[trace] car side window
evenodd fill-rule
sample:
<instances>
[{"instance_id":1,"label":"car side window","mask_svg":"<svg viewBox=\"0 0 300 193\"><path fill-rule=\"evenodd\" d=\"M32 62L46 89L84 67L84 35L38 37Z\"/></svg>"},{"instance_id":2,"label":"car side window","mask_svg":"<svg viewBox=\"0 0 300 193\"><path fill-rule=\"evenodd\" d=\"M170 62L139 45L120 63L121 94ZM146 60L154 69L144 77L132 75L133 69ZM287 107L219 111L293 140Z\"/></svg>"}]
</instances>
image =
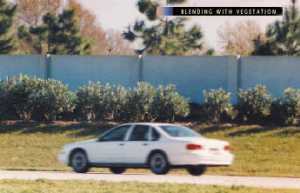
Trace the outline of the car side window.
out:
<instances>
[{"instance_id":1,"label":"car side window","mask_svg":"<svg viewBox=\"0 0 300 193\"><path fill-rule=\"evenodd\" d=\"M99 141L124 141L126 135L128 130L131 126L129 125L125 125L114 129L108 133L101 137Z\"/></svg>"},{"instance_id":2,"label":"car side window","mask_svg":"<svg viewBox=\"0 0 300 193\"><path fill-rule=\"evenodd\" d=\"M149 141L149 130L150 132L149 126L143 125L136 125L131 133L129 140L130 141Z\"/></svg>"},{"instance_id":3,"label":"car side window","mask_svg":"<svg viewBox=\"0 0 300 193\"><path fill-rule=\"evenodd\" d=\"M151 137L152 141L158 141L160 139L160 135L158 131L154 128L152 128L152 133Z\"/></svg>"}]
</instances>

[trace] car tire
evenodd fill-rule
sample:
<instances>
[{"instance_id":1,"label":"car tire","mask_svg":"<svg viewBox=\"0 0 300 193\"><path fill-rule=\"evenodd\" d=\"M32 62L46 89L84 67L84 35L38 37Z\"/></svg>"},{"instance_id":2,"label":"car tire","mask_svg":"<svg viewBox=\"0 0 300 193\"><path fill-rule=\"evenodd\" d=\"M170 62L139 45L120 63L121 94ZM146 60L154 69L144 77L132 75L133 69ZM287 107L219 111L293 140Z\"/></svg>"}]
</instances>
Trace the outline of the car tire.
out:
<instances>
[{"instance_id":1,"label":"car tire","mask_svg":"<svg viewBox=\"0 0 300 193\"><path fill-rule=\"evenodd\" d=\"M202 165L197 165L193 166L190 166L186 168L189 174L193 175L194 176L199 176L205 173L205 172L207 168L206 166Z\"/></svg>"},{"instance_id":2,"label":"car tire","mask_svg":"<svg viewBox=\"0 0 300 193\"><path fill-rule=\"evenodd\" d=\"M159 175L163 175L168 173L170 169L169 163L167 157L164 153L160 152L156 152L150 155L148 163L151 171L155 174Z\"/></svg>"},{"instance_id":3,"label":"car tire","mask_svg":"<svg viewBox=\"0 0 300 193\"><path fill-rule=\"evenodd\" d=\"M110 170L113 174L121 174L125 172L126 170L126 168L122 167L111 167Z\"/></svg>"},{"instance_id":4,"label":"car tire","mask_svg":"<svg viewBox=\"0 0 300 193\"><path fill-rule=\"evenodd\" d=\"M88 160L86 153L82 150L76 150L71 154L70 161L70 165L73 169L75 172L80 173L85 173L89 171L89 167Z\"/></svg>"}]
</instances>

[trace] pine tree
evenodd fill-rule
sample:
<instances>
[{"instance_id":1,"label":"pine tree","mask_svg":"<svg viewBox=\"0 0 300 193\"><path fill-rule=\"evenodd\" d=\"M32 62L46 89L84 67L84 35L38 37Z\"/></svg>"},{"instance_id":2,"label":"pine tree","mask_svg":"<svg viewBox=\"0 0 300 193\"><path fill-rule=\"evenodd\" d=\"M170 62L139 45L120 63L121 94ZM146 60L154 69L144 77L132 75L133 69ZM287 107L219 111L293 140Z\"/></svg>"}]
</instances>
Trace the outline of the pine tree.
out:
<instances>
[{"instance_id":1,"label":"pine tree","mask_svg":"<svg viewBox=\"0 0 300 193\"><path fill-rule=\"evenodd\" d=\"M13 5L9 3L5 0L0 0L0 54L9 54L13 51L15 46L15 42L11 31L13 26L14 16L16 12L16 5Z\"/></svg>"},{"instance_id":2,"label":"pine tree","mask_svg":"<svg viewBox=\"0 0 300 193\"><path fill-rule=\"evenodd\" d=\"M24 26L19 28L19 37L27 41L32 47L35 52L39 54L43 54L50 53L48 54L67 55L81 55L88 54L90 50L90 46L80 35L78 23L75 18L74 11L72 10L64 10L61 14L55 15L52 13L47 13L43 18L43 23L36 27L30 27L29 29Z\"/></svg>"},{"instance_id":3,"label":"pine tree","mask_svg":"<svg viewBox=\"0 0 300 193\"><path fill-rule=\"evenodd\" d=\"M188 53L193 50L199 50L202 48L202 44L201 40L203 35L199 26L193 26L189 29L186 29L185 24L187 20L186 18L179 18L169 19L166 17L162 18L157 15L157 10L159 5L156 1L148 0L139 0L137 4L138 9L140 13L144 14L150 22L147 24L145 20L136 21L134 25L128 27L128 30L123 33L123 38L131 42L137 42L141 39L143 46L141 49L136 50L137 53L141 53L145 51L146 53L156 55L184 55ZM167 0L168 4L178 3L182 3L186 0Z\"/></svg>"},{"instance_id":4,"label":"pine tree","mask_svg":"<svg viewBox=\"0 0 300 193\"><path fill-rule=\"evenodd\" d=\"M268 27L266 34L266 41L259 37L254 40L255 46L255 50L253 55L293 55L300 56L300 14L296 4L296 0L291 0L291 6L286 10L282 21L277 21L270 25Z\"/></svg>"}]
</instances>

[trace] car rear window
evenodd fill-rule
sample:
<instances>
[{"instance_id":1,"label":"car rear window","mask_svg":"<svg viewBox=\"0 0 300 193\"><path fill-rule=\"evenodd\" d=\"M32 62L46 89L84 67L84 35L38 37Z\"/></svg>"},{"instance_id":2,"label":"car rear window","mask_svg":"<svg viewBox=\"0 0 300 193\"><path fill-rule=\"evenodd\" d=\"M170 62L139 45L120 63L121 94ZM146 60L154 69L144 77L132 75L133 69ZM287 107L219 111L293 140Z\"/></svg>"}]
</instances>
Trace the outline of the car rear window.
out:
<instances>
[{"instance_id":1,"label":"car rear window","mask_svg":"<svg viewBox=\"0 0 300 193\"><path fill-rule=\"evenodd\" d=\"M152 128L152 141L158 141L160 139L160 135L157 131L156 129Z\"/></svg>"},{"instance_id":2,"label":"car rear window","mask_svg":"<svg viewBox=\"0 0 300 193\"><path fill-rule=\"evenodd\" d=\"M160 126L167 134L173 137L198 137L201 135L191 129L186 127L180 126L166 125L162 125L164 126Z\"/></svg>"},{"instance_id":3,"label":"car rear window","mask_svg":"<svg viewBox=\"0 0 300 193\"><path fill-rule=\"evenodd\" d=\"M149 139L149 126L139 125L137 125L133 130L129 139L129 141L148 141Z\"/></svg>"}]
</instances>

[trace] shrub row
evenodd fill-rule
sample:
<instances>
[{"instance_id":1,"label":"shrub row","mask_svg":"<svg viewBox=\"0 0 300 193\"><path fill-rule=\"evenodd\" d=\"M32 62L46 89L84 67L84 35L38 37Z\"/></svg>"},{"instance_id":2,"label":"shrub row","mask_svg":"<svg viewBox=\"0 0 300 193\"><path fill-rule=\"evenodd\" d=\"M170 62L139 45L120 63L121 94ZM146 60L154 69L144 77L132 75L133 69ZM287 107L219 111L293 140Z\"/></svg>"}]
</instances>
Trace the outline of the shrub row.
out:
<instances>
[{"instance_id":1,"label":"shrub row","mask_svg":"<svg viewBox=\"0 0 300 193\"><path fill-rule=\"evenodd\" d=\"M104 85L98 82L89 84L81 87L74 93L70 91L66 85L59 81L53 80L46 80L35 78L30 78L27 76L19 76L11 79L0 82L0 115L1 119L42 120L50 121L58 119L65 119L69 116L79 120L84 120L91 121L107 119L133 121L145 121L164 120L173 121L178 117L186 117L189 113L189 105L186 99L178 93L173 85L154 87L147 83L141 82L133 89L127 89L121 86L112 86L108 84Z\"/></svg>"},{"instance_id":2,"label":"shrub row","mask_svg":"<svg viewBox=\"0 0 300 193\"><path fill-rule=\"evenodd\" d=\"M209 120L215 122L219 122L229 117L232 119L235 119L239 121L254 122L266 122L270 121L274 123L281 124L291 124L295 123L296 119L300 114L300 89L288 88L286 89L281 97L277 98L273 98L268 91L266 87L258 84L255 88L251 88L247 90L240 90L238 93L236 106L231 103L230 94L222 89L212 90L208 91L204 91L204 100L203 107Z\"/></svg>"},{"instance_id":3,"label":"shrub row","mask_svg":"<svg viewBox=\"0 0 300 193\"><path fill-rule=\"evenodd\" d=\"M66 85L59 81L53 80L46 80L24 76L19 76L11 79L0 82L0 119L43 120L50 121L60 119L66 119L70 118L79 120L92 121L104 120L106 119L120 121L173 121L178 118L187 117L190 113L190 109L188 101L177 92L174 85L162 86L156 88L149 84L144 82L139 82L135 88L130 89L120 86L105 85L98 82L94 83L92 82L79 88L76 92L70 91ZM204 101L201 105L206 119L214 122L218 122L229 119L234 120L250 122L261 122L270 121L281 124L291 124L295 123L296 119L300 114L300 90L291 88L287 88L281 97L275 98L271 96L265 86L257 85L256 87L245 90L240 90L238 93L236 106L231 103L231 94L222 89L204 91Z\"/></svg>"}]
</instances>

